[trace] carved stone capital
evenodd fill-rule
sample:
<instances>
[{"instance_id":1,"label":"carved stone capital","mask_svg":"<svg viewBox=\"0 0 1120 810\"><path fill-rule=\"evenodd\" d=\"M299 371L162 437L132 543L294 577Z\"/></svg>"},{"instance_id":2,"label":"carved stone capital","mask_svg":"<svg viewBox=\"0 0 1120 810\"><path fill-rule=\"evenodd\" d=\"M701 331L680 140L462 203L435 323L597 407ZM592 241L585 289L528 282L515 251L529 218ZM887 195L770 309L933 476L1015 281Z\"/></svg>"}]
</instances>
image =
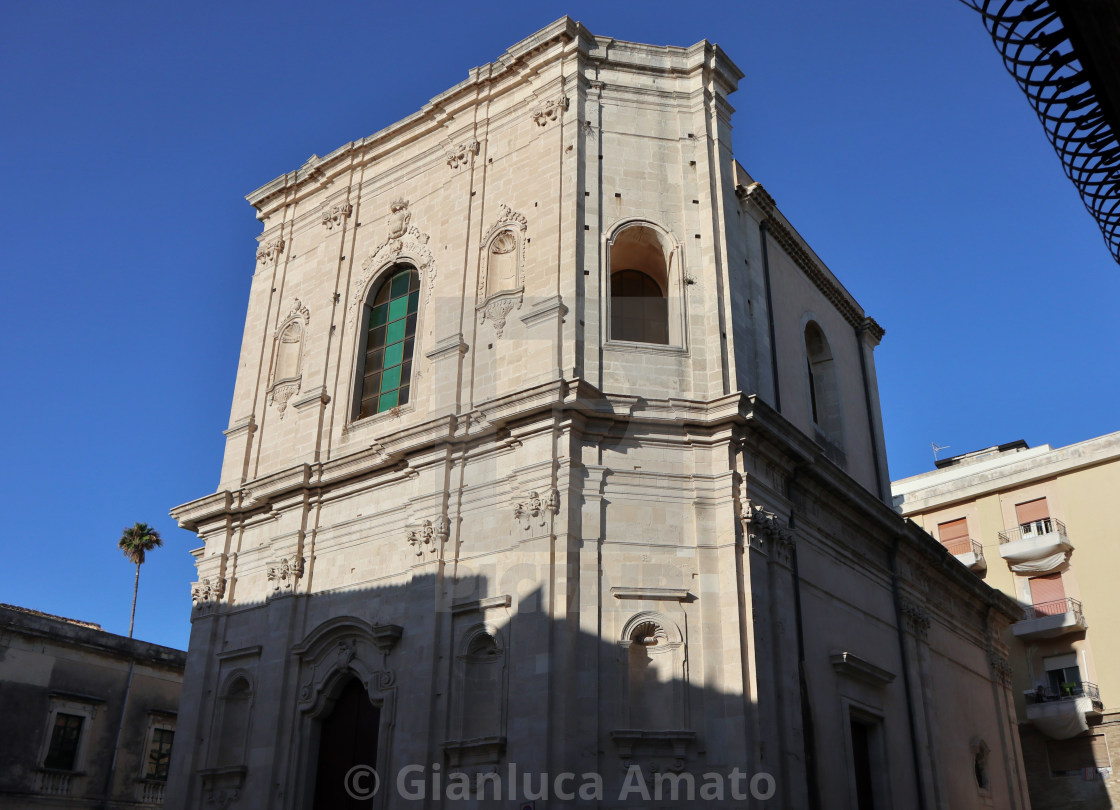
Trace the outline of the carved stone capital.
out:
<instances>
[{"instance_id":1,"label":"carved stone capital","mask_svg":"<svg viewBox=\"0 0 1120 810\"><path fill-rule=\"evenodd\" d=\"M207 578L191 584L191 595L193 606L198 609L212 608L222 599L225 593L226 580L222 577Z\"/></svg>"},{"instance_id":2,"label":"carved stone capital","mask_svg":"<svg viewBox=\"0 0 1120 810\"><path fill-rule=\"evenodd\" d=\"M915 601L904 598L901 603L901 613L909 632L913 634L918 640L925 641L928 637L928 633L931 623L931 615L925 607Z\"/></svg>"},{"instance_id":3,"label":"carved stone capital","mask_svg":"<svg viewBox=\"0 0 1120 810\"><path fill-rule=\"evenodd\" d=\"M323 225L327 231L331 231L336 227L341 227L344 221L351 215L353 208L352 203L347 202L325 203L323 207L321 219Z\"/></svg>"},{"instance_id":4,"label":"carved stone capital","mask_svg":"<svg viewBox=\"0 0 1120 810\"><path fill-rule=\"evenodd\" d=\"M514 515L519 522L523 531L528 532L548 526L553 516L558 513L560 500L559 490L551 488L542 493L535 491L529 491L524 498L514 503Z\"/></svg>"},{"instance_id":5,"label":"carved stone capital","mask_svg":"<svg viewBox=\"0 0 1120 810\"><path fill-rule=\"evenodd\" d=\"M298 556L282 557L278 562L269 563L266 568L266 575L272 586L273 595L294 591L296 581L302 577L304 572L304 559Z\"/></svg>"},{"instance_id":6,"label":"carved stone capital","mask_svg":"<svg viewBox=\"0 0 1120 810\"><path fill-rule=\"evenodd\" d=\"M448 166L453 170L457 170L470 165L474 157L478 155L480 150L480 143L476 140L472 140L455 146L444 155Z\"/></svg>"},{"instance_id":7,"label":"carved stone capital","mask_svg":"<svg viewBox=\"0 0 1120 810\"><path fill-rule=\"evenodd\" d=\"M407 531L407 540L417 556L422 557L426 554L437 554L449 535L448 523L445 517L441 515L433 520L426 519Z\"/></svg>"},{"instance_id":8,"label":"carved stone capital","mask_svg":"<svg viewBox=\"0 0 1120 810\"><path fill-rule=\"evenodd\" d=\"M286 242L281 238L274 238L260 245L256 254L257 261L266 264L276 260L283 251Z\"/></svg>"},{"instance_id":9,"label":"carved stone capital","mask_svg":"<svg viewBox=\"0 0 1120 810\"><path fill-rule=\"evenodd\" d=\"M993 649L988 651L988 659L993 675L1000 684L1006 687L1012 686L1013 668L1008 659Z\"/></svg>"},{"instance_id":10,"label":"carved stone capital","mask_svg":"<svg viewBox=\"0 0 1120 810\"><path fill-rule=\"evenodd\" d=\"M558 120L562 112L568 109L569 103L567 96L562 95L542 101L534 98L531 110L531 117L538 127L545 127Z\"/></svg>"}]
</instances>

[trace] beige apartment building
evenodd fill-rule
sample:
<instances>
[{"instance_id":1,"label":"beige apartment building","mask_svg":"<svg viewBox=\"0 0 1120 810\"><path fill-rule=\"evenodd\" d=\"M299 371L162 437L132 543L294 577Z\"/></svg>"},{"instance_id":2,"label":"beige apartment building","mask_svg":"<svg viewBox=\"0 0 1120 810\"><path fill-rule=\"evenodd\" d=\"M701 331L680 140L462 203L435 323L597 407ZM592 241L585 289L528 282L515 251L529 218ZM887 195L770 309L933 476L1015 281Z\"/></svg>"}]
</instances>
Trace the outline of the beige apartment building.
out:
<instances>
[{"instance_id":1,"label":"beige apartment building","mask_svg":"<svg viewBox=\"0 0 1120 810\"><path fill-rule=\"evenodd\" d=\"M833 810L1027 808L1004 637L1018 607L959 565L937 566L946 552L891 508L873 353L883 333L731 153L732 96L743 74L716 44L664 48L600 36L566 17L526 38L402 121L308 162L248 195L263 230L245 265L253 276L219 487L171 513L199 538L191 642L166 806L179 808L519 807L756 807Z\"/></svg>"},{"instance_id":2,"label":"beige apartment building","mask_svg":"<svg viewBox=\"0 0 1120 810\"><path fill-rule=\"evenodd\" d=\"M1120 432L1055 449L1047 445L1033 448L1020 441L940 460L936 470L893 483L896 506L934 536L960 564L1023 605L1023 615L1009 630L1016 708L1033 809L1113 808L1120 800L1120 731L1120 637L1113 625L1120 613L1120 595L1114 574L1120 569L1120 553L1115 520L1110 508L1120 493Z\"/></svg>"}]
</instances>

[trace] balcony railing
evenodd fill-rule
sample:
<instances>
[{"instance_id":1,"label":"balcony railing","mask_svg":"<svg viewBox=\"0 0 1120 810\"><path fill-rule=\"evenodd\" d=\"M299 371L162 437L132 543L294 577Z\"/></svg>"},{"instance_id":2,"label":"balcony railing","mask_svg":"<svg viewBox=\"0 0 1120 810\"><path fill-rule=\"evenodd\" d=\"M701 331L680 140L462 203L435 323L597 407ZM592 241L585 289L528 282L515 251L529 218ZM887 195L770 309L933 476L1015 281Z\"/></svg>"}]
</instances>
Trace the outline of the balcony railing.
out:
<instances>
[{"instance_id":1,"label":"balcony railing","mask_svg":"<svg viewBox=\"0 0 1120 810\"><path fill-rule=\"evenodd\" d=\"M69 796L71 788L71 780L72 774L67 772L47 771L41 771L39 775L39 792L43 794L58 796Z\"/></svg>"},{"instance_id":2,"label":"balcony railing","mask_svg":"<svg viewBox=\"0 0 1120 810\"><path fill-rule=\"evenodd\" d=\"M1077 624L1083 623L1084 618L1080 601L1068 598L1039 603L1029 606L1024 609L1023 621L1070 613L1074 614Z\"/></svg>"},{"instance_id":3,"label":"balcony railing","mask_svg":"<svg viewBox=\"0 0 1120 810\"><path fill-rule=\"evenodd\" d=\"M163 802L166 783L162 781L156 781L145 781L142 785L142 792L141 801L146 804L154 804L161 805Z\"/></svg>"},{"instance_id":4,"label":"balcony railing","mask_svg":"<svg viewBox=\"0 0 1120 810\"><path fill-rule=\"evenodd\" d=\"M975 554L977 558L983 558L983 546L977 541L967 537L953 540L944 541L942 544L952 555L957 556L970 553Z\"/></svg>"},{"instance_id":5,"label":"balcony railing","mask_svg":"<svg viewBox=\"0 0 1120 810\"><path fill-rule=\"evenodd\" d=\"M1065 524L1061 521L1051 518L1046 518L1017 526L1012 529L999 532L999 540L1001 544L1040 537L1047 534L1056 533L1063 539L1068 541Z\"/></svg>"},{"instance_id":6,"label":"balcony railing","mask_svg":"<svg viewBox=\"0 0 1120 810\"><path fill-rule=\"evenodd\" d=\"M1096 684L1088 682L1062 684L1059 693L1041 687L1034 692L1029 692L1024 695L1027 705L1073 700L1086 697L1090 698L1095 708L1103 709L1099 688Z\"/></svg>"}]
</instances>

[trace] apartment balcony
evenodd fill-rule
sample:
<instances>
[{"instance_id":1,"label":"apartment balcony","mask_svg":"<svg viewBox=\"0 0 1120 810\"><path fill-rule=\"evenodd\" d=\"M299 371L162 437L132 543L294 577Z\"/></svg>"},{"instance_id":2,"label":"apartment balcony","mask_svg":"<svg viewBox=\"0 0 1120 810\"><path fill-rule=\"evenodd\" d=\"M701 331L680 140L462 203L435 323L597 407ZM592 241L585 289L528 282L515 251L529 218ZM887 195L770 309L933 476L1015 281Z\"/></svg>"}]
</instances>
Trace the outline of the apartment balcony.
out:
<instances>
[{"instance_id":1,"label":"apartment balcony","mask_svg":"<svg viewBox=\"0 0 1120 810\"><path fill-rule=\"evenodd\" d=\"M942 542L943 546L959 561L971 570L979 573L985 571L987 567L982 545L977 541L970 538L961 538Z\"/></svg>"},{"instance_id":2,"label":"apartment balcony","mask_svg":"<svg viewBox=\"0 0 1120 810\"><path fill-rule=\"evenodd\" d=\"M999 533L1000 549L1000 556L1008 562L1013 571L1031 571L1052 570L1066 561L1073 547L1069 541L1064 523L1051 518L1040 519Z\"/></svg>"},{"instance_id":3,"label":"apartment balcony","mask_svg":"<svg viewBox=\"0 0 1120 810\"><path fill-rule=\"evenodd\" d=\"M1032 639L1051 638L1084 631L1087 627L1080 601L1070 598L1066 598L1025 607L1023 619L1012 625L1012 631L1015 636L1024 639Z\"/></svg>"},{"instance_id":4,"label":"apartment balcony","mask_svg":"<svg viewBox=\"0 0 1120 810\"><path fill-rule=\"evenodd\" d=\"M1026 717L1040 732L1053 739L1066 739L1076 736L1089 728L1089 720L1099 717L1103 710L1098 685L1084 682L1063 684L1059 694L1040 690L1025 693Z\"/></svg>"}]
</instances>

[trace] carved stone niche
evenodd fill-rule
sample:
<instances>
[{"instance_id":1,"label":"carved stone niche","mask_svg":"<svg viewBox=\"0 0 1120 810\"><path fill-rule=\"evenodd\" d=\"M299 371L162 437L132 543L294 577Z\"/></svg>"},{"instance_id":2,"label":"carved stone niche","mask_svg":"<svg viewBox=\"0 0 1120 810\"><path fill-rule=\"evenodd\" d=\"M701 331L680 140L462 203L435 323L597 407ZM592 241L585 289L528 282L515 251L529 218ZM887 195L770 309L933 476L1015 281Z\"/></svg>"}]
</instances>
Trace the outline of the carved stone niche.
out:
<instances>
[{"instance_id":1,"label":"carved stone niche","mask_svg":"<svg viewBox=\"0 0 1120 810\"><path fill-rule=\"evenodd\" d=\"M524 292L524 273L527 219L502 203L501 213L482 241L477 310L483 323L490 321L498 337L502 337L509 312L522 307Z\"/></svg>"},{"instance_id":2,"label":"carved stone niche","mask_svg":"<svg viewBox=\"0 0 1120 810\"><path fill-rule=\"evenodd\" d=\"M302 379L302 341L309 322L309 310L296 297L288 314L275 331L274 336L275 343L271 381L268 391L268 401L277 406L281 419L284 417L288 402L292 397L300 391Z\"/></svg>"}]
</instances>

